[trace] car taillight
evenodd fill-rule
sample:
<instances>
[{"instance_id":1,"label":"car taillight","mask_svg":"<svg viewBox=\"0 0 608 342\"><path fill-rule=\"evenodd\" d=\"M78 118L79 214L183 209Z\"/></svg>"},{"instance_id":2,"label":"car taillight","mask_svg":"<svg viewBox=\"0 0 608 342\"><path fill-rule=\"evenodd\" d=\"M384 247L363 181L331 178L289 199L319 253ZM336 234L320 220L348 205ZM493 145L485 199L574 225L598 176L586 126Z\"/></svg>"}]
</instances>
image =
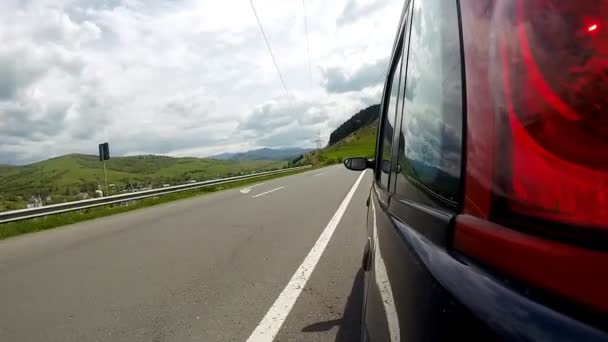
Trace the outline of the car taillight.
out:
<instances>
[{"instance_id":1,"label":"car taillight","mask_svg":"<svg viewBox=\"0 0 608 342\"><path fill-rule=\"evenodd\" d=\"M604 291L608 286L608 238L608 29L608 1L592 0L581 2L554 0L504 0L479 4L461 3L467 96L467 131L464 214L456 218L455 248L464 254L502 273L513 276L527 284L604 314L608 314L608 296Z\"/></svg>"},{"instance_id":2,"label":"car taillight","mask_svg":"<svg viewBox=\"0 0 608 342\"><path fill-rule=\"evenodd\" d=\"M498 45L502 83L497 85L502 89L505 108L500 135L501 153L497 162L506 169L500 173L499 187L502 191L495 195L505 200L505 212L497 212L498 215L509 215L513 213L595 229L608 229L608 31L589 33L588 22L608 19L608 10L607 1L585 1L584 5L561 1L530 1L518 0L512 18L498 33Z\"/></svg>"}]
</instances>

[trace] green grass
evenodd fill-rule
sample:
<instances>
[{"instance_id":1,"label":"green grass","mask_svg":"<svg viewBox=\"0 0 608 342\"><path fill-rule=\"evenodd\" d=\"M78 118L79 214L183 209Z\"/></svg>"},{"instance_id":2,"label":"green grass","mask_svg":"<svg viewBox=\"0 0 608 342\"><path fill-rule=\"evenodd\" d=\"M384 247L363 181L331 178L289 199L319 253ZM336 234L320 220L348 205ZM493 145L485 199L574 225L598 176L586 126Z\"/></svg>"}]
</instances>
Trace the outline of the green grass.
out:
<instances>
[{"instance_id":1,"label":"green grass","mask_svg":"<svg viewBox=\"0 0 608 342\"><path fill-rule=\"evenodd\" d=\"M308 171L311 169L305 169L289 172L250 179L203 188L191 190L155 197L134 201L130 201L128 206L118 204L98 207L42 217L9 223L0 224L0 240L14 236L46 230L79 222L116 214L161 204L173 201L192 197L226 189L238 187L267 180Z\"/></svg>"},{"instance_id":2,"label":"green grass","mask_svg":"<svg viewBox=\"0 0 608 342\"><path fill-rule=\"evenodd\" d=\"M50 195L50 200L47 204L78 200L83 192L92 197L99 184L105 190L102 164L95 155L71 154L24 166L0 166L0 211L25 208L27 202L32 195L39 194L46 200ZM165 184L180 184L192 180L201 181L252 172L283 168L288 163L283 161L227 161L198 158L175 158L160 156L135 156L133 157L115 157L106 162L108 183L116 186L109 193L114 194L128 188L159 187Z\"/></svg>"},{"instance_id":3,"label":"green grass","mask_svg":"<svg viewBox=\"0 0 608 342\"><path fill-rule=\"evenodd\" d=\"M303 164L324 165L328 165L342 162L344 158L360 156L373 158L375 150L377 122L372 123L358 130L338 142L319 151L315 151L308 154L299 162Z\"/></svg>"}]
</instances>

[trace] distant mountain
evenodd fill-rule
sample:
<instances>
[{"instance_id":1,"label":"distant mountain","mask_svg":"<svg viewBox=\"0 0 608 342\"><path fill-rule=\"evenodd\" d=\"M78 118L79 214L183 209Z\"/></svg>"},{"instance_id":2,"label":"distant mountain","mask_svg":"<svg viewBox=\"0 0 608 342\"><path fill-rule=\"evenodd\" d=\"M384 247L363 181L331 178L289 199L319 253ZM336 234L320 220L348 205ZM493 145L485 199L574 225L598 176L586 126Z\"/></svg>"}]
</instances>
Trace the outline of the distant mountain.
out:
<instances>
[{"instance_id":1,"label":"distant mountain","mask_svg":"<svg viewBox=\"0 0 608 342\"><path fill-rule=\"evenodd\" d=\"M209 157L210 159L223 160L290 160L298 156L311 151L313 149L299 148L281 148L277 149L267 148L260 148L262 149L251 150L246 152L234 153L223 153Z\"/></svg>"}]
</instances>

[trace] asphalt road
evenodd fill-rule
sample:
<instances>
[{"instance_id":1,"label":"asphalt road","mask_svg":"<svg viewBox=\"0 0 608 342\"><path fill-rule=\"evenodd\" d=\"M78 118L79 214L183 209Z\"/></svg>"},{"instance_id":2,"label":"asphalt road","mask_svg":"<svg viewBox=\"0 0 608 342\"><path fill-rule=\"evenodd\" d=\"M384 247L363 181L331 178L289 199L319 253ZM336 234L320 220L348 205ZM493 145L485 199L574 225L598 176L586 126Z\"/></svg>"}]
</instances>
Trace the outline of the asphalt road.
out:
<instances>
[{"instance_id":1,"label":"asphalt road","mask_svg":"<svg viewBox=\"0 0 608 342\"><path fill-rule=\"evenodd\" d=\"M0 241L0 341L245 341L256 329L308 255L360 175L338 165L269 181L249 188L234 189ZM362 292L361 253L365 236L366 200L371 183L371 172L363 177L325 249L286 317L279 325L275 341L353 341L358 334Z\"/></svg>"}]
</instances>

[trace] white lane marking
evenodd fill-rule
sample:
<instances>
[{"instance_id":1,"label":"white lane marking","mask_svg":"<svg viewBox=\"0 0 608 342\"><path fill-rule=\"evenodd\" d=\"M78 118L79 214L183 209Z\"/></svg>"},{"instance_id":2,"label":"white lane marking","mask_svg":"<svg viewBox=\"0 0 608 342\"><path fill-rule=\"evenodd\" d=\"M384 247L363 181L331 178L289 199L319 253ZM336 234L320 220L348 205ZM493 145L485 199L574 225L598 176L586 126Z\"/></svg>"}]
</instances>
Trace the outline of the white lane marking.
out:
<instances>
[{"instance_id":1,"label":"white lane marking","mask_svg":"<svg viewBox=\"0 0 608 342\"><path fill-rule=\"evenodd\" d=\"M390 337L390 341L400 341L400 330L398 317L392 290L385 263L380 252L380 247L378 237L376 219L376 208L372 200L373 224L374 254L374 262L375 278L381 297L384 307L388 325Z\"/></svg>"},{"instance_id":2,"label":"white lane marking","mask_svg":"<svg viewBox=\"0 0 608 342\"><path fill-rule=\"evenodd\" d=\"M332 236L365 173L365 170L358 178L319 237L314 245L279 296L258 325L248 338L247 342L271 342L276 336L308 280Z\"/></svg>"},{"instance_id":3,"label":"white lane marking","mask_svg":"<svg viewBox=\"0 0 608 342\"><path fill-rule=\"evenodd\" d=\"M244 194L245 194L249 193L252 189L258 186L265 184L266 183L260 183L258 184L257 184L244 188L239 191Z\"/></svg>"},{"instance_id":4,"label":"white lane marking","mask_svg":"<svg viewBox=\"0 0 608 342\"><path fill-rule=\"evenodd\" d=\"M324 174L324 172L319 173L312 176L319 176Z\"/></svg>"},{"instance_id":5,"label":"white lane marking","mask_svg":"<svg viewBox=\"0 0 608 342\"><path fill-rule=\"evenodd\" d=\"M256 198L260 196L262 196L269 193L279 190L285 187L283 186L276 188L259 194L252 196L252 198Z\"/></svg>"}]
</instances>

